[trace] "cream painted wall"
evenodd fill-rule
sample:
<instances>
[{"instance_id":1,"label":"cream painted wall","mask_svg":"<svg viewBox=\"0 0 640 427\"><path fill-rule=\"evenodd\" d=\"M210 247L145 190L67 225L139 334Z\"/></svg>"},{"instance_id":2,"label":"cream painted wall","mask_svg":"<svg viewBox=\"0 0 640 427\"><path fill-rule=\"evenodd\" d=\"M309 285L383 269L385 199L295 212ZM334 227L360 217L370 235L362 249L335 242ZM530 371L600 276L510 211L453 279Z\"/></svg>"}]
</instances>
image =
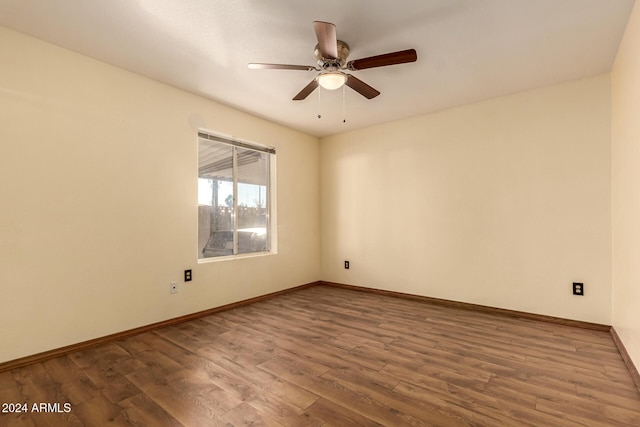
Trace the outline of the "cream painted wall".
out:
<instances>
[{"instance_id":1,"label":"cream painted wall","mask_svg":"<svg viewBox=\"0 0 640 427\"><path fill-rule=\"evenodd\" d=\"M535 90L321 139L321 180L322 280L331 281L611 325L611 231L610 78L606 75ZM571 285L573 281L585 282L585 297L572 296ZM351 262L350 270L343 269L343 259Z\"/></svg>"},{"instance_id":2,"label":"cream painted wall","mask_svg":"<svg viewBox=\"0 0 640 427\"><path fill-rule=\"evenodd\" d=\"M0 297L1 362L318 280L319 274L319 139L280 126L0 27L0 118L0 282L3 287ZM277 148L278 254L239 260L197 264L197 152L196 131L198 127L269 145ZM193 268L194 282L182 283L182 270ZM180 282L179 294L169 295L169 281Z\"/></svg>"},{"instance_id":3,"label":"cream painted wall","mask_svg":"<svg viewBox=\"0 0 640 427\"><path fill-rule=\"evenodd\" d=\"M640 119L640 4L636 2L614 64L612 75L612 111L613 203L613 325L622 340L636 367L640 368Z\"/></svg>"}]
</instances>

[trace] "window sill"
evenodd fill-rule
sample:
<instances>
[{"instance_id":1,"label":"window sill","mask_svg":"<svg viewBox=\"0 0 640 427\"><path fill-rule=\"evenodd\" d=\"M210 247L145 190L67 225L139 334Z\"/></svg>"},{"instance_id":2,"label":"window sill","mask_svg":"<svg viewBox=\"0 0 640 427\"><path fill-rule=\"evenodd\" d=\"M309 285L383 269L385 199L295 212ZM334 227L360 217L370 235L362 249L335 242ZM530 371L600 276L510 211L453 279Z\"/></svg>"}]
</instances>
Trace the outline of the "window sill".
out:
<instances>
[{"instance_id":1,"label":"window sill","mask_svg":"<svg viewBox=\"0 0 640 427\"><path fill-rule=\"evenodd\" d=\"M199 264L206 264L216 262L238 260L252 258L265 257L275 255L278 253L272 251L270 252L266 252L252 253L232 255L215 257L203 258L199 258L197 262Z\"/></svg>"}]
</instances>

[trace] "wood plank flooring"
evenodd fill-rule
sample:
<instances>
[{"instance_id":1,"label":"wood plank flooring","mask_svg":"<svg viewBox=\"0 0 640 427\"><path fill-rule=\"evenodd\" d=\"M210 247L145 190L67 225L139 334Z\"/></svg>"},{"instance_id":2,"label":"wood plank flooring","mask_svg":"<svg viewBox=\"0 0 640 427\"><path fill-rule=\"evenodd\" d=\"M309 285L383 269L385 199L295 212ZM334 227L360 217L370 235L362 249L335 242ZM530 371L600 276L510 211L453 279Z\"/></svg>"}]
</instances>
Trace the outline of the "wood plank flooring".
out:
<instances>
[{"instance_id":1,"label":"wood plank flooring","mask_svg":"<svg viewBox=\"0 0 640 427\"><path fill-rule=\"evenodd\" d=\"M38 363L0 374L0 402L9 413L0 413L0 426L240 426L244 425L295 426L640 426L640 395L608 333L441 306L327 286L315 286L270 299ZM10 404L26 404L29 410L19 413Z\"/></svg>"}]
</instances>

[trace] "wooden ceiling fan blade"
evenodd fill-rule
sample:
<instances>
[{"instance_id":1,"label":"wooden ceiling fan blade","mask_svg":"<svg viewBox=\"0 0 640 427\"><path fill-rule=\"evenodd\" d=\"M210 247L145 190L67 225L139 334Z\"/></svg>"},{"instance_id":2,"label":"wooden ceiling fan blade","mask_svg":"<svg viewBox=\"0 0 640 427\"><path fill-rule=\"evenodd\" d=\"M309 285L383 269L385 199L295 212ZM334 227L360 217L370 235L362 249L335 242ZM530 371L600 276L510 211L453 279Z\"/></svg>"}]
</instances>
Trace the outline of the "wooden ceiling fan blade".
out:
<instances>
[{"instance_id":1,"label":"wooden ceiling fan blade","mask_svg":"<svg viewBox=\"0 0 640 427\"><path fill-rule=\"evenodd\" d=\"M409 49L407 50L399 51L350 61L347 64L347 68L351 70L360 70L370 68L414 62L417 60L417 54L415 49Z\"/></svg>"},{"instance_id":2,"label":"wooden ceiling fan blade","mask_svg":"<svg viewBox=\"0 0 640 427\"><path fill-rule=\"evenodd\" d=\"M349 74L345 83L345 84L368 99L371 99L379 95L381 93L361 80Z\"/></svg>"},{"instance_id":3,"label":"wooden ceiling fan blade","mask_svg":"<svg viewBox=\"0 0 640 427\"><path fill-rule=\"evenodd\" d=\"M327 22L319 21L313 21L314 28L318 42L318 46L323 58L330 59L338 59L337 40L337 35L335 25Z\"/></svg>"},{"instance_id":4,"label":"wooden ceiling fan blade","mask_svg":"<svg viewBox=\"0 0 640 427\"><path fill-rule=\"evenodd\" d=\"M247 68L254 69L279 69L290 70L313 71L318 71L315 67L310 66L296 65L281 64L259 63L249 63Z\"/></svg>"},{"instance_id":5,"label":"wooden ceiling fan blade","mask_svg":"<svg viewBox=\"0 0 640 427\"><path fill-rule=\"evenodd\" d=\"M318 87L318 84L317 79L314 79L294 97L293 100L303 100L310 94Z\"/></svg>"}]
</instances>

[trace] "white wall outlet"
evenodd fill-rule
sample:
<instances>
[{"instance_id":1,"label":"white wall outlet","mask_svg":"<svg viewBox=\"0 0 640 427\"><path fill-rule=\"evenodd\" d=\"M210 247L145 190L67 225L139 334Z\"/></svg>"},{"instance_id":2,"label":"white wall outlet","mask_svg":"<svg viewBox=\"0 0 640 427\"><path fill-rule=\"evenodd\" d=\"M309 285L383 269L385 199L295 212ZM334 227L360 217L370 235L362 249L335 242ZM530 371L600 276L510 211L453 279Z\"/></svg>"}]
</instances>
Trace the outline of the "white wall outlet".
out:
<instances>
[{"instance_id":1,"label":"white wall outlet","mask_svg":"<svg viewBox=\"0 0 640 427\"><path fill-rule=\"evenodd\" d=\"M177 282L171 282L170 285L170 294L174 294L178 292L178 287Z\"/></svg>"}]
</instances>

